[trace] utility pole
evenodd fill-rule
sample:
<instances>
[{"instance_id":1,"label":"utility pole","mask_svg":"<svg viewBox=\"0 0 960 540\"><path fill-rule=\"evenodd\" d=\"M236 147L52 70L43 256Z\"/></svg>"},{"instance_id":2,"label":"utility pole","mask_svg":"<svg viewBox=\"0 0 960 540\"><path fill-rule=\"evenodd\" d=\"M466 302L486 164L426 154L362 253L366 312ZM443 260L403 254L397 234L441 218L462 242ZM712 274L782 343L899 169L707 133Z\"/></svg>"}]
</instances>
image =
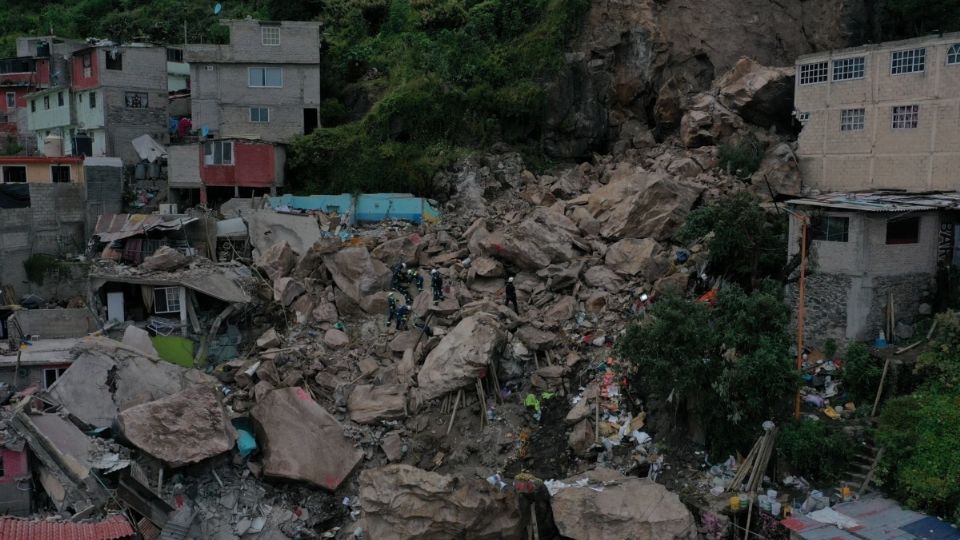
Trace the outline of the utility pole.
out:
<instances>
[{"instance_id":1,"label":"utility pole","mask_svg":"<svg viewBox=\"0 0 960 540\"><path fill-rule=\"evenodd\" d=\"M797 347L796 366L798 371L802 370L803 360L804 338L805 308L805 283L807 260L807 242L809 219L807 215L796 213L794 216L800 221L801 229L801 251L800 274L798 286L797 327ZM800 391L798 387L795 400L795 418L799 419L800 415Z\"/></svg>"}]
</instances>

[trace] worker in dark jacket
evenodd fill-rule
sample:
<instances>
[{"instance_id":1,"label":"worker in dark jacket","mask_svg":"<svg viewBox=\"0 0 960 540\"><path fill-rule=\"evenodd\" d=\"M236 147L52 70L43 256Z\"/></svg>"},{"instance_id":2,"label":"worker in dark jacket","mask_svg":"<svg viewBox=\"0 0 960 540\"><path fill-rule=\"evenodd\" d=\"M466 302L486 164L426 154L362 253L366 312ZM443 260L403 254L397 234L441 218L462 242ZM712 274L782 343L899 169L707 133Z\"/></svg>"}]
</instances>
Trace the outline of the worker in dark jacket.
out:
<instances>
[{"instance_id":1,"label":"worker in dark jacket","mask_svg":"<svg viewBox=\"0 0 960 540\"><path fill-rule=\"evenodd\" d=\"M443 290L443 284L442 277L437 269L433 269L431 272L431 284L433 295L433 299L435 303L436 303L444 299Z\"/></svg>"},{"instance_id":2,"label":"worker in dark jacket","mask_svg":"<svg viewBox=\"0 0 960 540\"><path fill-rule=\"evenodd\" d=\"M419 271L413 270L411 269L409 272L410 279L412 280L416 287L418 292L422 292L424 285L424 280L422 276Z\"/></svg>"},{"instance_id":3,"label":"worker in dark jacket","mask_svg":"<svg viewBox=\"0 0 960 540\"><path fill-rule=\"evenodd\" d=\"M506 284L505 289L505 304L508 305L512 304L515 312L519 315L519 311L516 293L516 290L514 284L514 277L509 277Z\"/></svg>"},{"instance_id":4,"label":"worker in dark jacket","mask_svg":"<svg viewBox=\"0 0 960 540\"><path fill-rule=\"evenodd\" d=\"M388 293L388 313L387 326L389 327L392 323L396 317L397 313L397 303L396 296L392 293Z\"/></svg>"},{"instance_id":5,"label":"worker in dark jacket","mask_svg":"<svg viewBox=\"0 0 960 540\"><path fill-rule=\"evenodd\" d=\"M396 317L397 321L397 330L404 331L402 330L407 330L407 322L411 309L409 304L404 304L398 308Z\"/></svg>"}]
</instances>

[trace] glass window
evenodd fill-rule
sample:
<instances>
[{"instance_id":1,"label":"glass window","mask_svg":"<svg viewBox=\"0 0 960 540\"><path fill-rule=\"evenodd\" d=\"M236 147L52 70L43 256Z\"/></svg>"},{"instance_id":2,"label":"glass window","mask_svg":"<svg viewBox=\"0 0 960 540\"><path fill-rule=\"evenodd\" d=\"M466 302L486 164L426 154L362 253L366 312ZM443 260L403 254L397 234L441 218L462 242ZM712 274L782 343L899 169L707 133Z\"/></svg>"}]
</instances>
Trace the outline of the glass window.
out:
<instances>
[{"instance_id":1,"label":"glass window","mask_svg":"<svg viewBox=\"0 0 960 540\"><path fill-rule=\"evenodd\" d=\"M805 85L826 82L828 79L828 62L824 61L800 65L800 84Z\"/></svg>"},{"instance_id":2,"label":"glass window","mask_svg":"<svg viewBox=\"0 0 960 540\"><path fill-rule=\"evenodd\" d=\"M8 109L16 107L16 94L13 92L6 92L6 105Z\"/></svg>"},{"instance_id":3,"label":"glass window","mask_svg":"<svg viewBox=\"0 0 960 540\"><path fill-rule=\"evenodd\" d=\"M2 166L3 178L3 183L26 183L26 166Z\"/></svg>"},{"instance_id":4,"label":"glass window","mask_svg":"<svg viewBox=\"0 0 960 540\"><path fill-rule=\"evenodd\" d=\"M905 106L895 106L892 110L892 129L910 129L918 127L919 113L919 105L907 105Z\"/></svg>"},{"instance_id":5,"label":"glass window","mask_svg":"<svg viewBox=\"0 0 960 540\"><path fill-rule=\"evenodd\" d=\"M816 216L811 221L811 238L815 240L837 242L848 242L849 218L845 217L831 216Z\"/></svg>"},{"instance_id":6,"label":"glass window","mask_svg":"<svg viewBox=\"0 0 960 540\"><path fill-rule=\"evenodd\" d=\"M266 46L275 46L280 45L280 26L261 26L262 38L262 44Z\"/></svg>"},{"instance_id":7,"label":"glass window","mask_svg":"<svg viewBox=\"0 0 960 540\"><path fill-rule=\"evenodd\" d=\"M62 91L61 91L59 92L58 93L58 106L60 107L64 106L64 95Z\"/></svg>"},{"instance_id":8,"label":"glass window","mask_svg":"<svg viewBox=\"0 0 960 540\"><path fill-rule=\"evenodd\" d=\"M148 94L141 92L125 92L125 104L127 108L148 108Z\"/></svg>"},{"instance_id":9,"label":"glass window","mask_svg":"<svg viewBox=\"0 0 960 540\"><path fill-rule=\"evenodd\" d=\"M925 68L925 48L919 48L891 52L891 74L903 74L917 72L923 72Z\"/></svg>"},{"instance_id":10,"label":"glass window","mask_svg":"<svg viewBox=\"0 0 960 540\"><path fill-rule=\"evenodd\" d=\"M183 62L183 49L168 48L166 51L167 61L172 62Z\"/></svg>"},{"instance_id":11,"label":"glass window","mask_svg":"<svg viewBox=\"0 0 960 540\"><path fill-rule=\"evenodd\" d=\"M122 52L116 51L106 51L106 60L105 65L106 69L111 70L122 70Z\"/></svg>"},{"instance_id":12,"label":"glass window","mask_svg":"<svg viewBox=\"0 0 960 540\"><path fill-rule=\"evenodd\" d=\"M865 110L862 108L858 109L846 109L841 111L841 120L840 131L856 131L864 129L865 119Z\"/></svg>"},{"instance_id":13,"label":"glass window","mask_svg":"<svg viewBox=\"0 0 960 540\"><path fill-rule=\"evenodd\" d=\"M44 108L45 110L49 110L50 108L50 101L49 96L44 96L43 98Z\"/></svg>"},{"instance_id":14,"label":"glass window","mask_svg":"<svg viewBox=\"0 0 960 540\"><path fill-rule=\"evenodd\" d=\"M250 121L260 123L265 122L269 122L269 108L253 107L250 110Z\"/></svg>"},{"instance_id":15,"label":"glass window","mask_svg":"<svg viewBox=\"0 0 960 540\"><path fill-rule=\"evenodd\" d=\"M68 183L71 181L70 174L70 166L54 165L51 168L51 181L54 183Z\"/></svg>"},{"instance_id":16,"label":"glass window","mask_svg":"<svg viewBox=\"0 0 960 540\"><path fill-rule=\"evenodd\" d=\"M58 378L60 378L66 370L68 368L48 368L44 369L44 389L48 388L54 384Z\"/></svg>"},{"instance_id":17,"label":"glass window","mask_svg":"<svg viewBox=\"0 0 960 540\"><path fill-rule=\"evenodd\" d=\"M31 112L36 112L36 99L34 99L30 101L31 107Z\"/></svg>"},{"instance_id":18,"label":"glass window","mask_svg":"<svg viewBox=\"0 0 960 540\"><path fill-rule=\"evenodd\" d=\"M833 60L833 81L860 79L864 78L865 68L865 57L850 58L837 60Z\"/></svg>"},{"instance_id":19,"label":"glass window","mask_svg":"<svg viewBox=\"0 0 960 540\"><path fill-rule=\"evenodd\" d=\"M919 217L905 217L907 218L898 217L887 221L886 244L916 244L919 240L919 227L920 221Z\"/></svg>"},{"instance_id":20,"label":"glass window","mask_svg":"<svg viewBox=\"0 0 960 540\"><path fill-rule=\"evenodd\" d=\"M155 302L154 305L154 313L160 314L165 313L179 313L181 308L180 301L179 287L159 287L154 289Z\"/></svg>"},{"instance_id":21,"label":"glass window","mask_svg":"<svg viewBox=\"0 0 960 540\"><path fill-rule=\"evenodd\" d=\"M204 148L204 163L207 165L233 165L232 154L232 149L233 145L232 141L210 141L205 143Z\"/></svg>"},{"instance_id":22,"label":"glass window","mask_svg":"<svg viewBox=\"0 0 960 540\"><path fill-rule=\"evenodd\" d=\"M94 92L90 92L89 95L89 108L92 108L90 109L96 108L96 93Z\"/></svg>"},{"instance_id":23,"label":"glass window","mask_svg":"<svg viewBox=\"0 0 960 540\"><path fill-rule=\"evenodd\" d=\"M948 50L947 55L947 65L953 65L960 64L960 43L952 45Z\"/></svg>"},{"instance_id":24,"label":"glass window","mask_svg":"<svg viewBox=\"0 0 960 540\"><path fill-rule=\"evenodd\" d=\"M249 78L248 83L250 87L282 87L282 68L276 67L255 67L248 70Z\"/></svg>"}]
</instances>

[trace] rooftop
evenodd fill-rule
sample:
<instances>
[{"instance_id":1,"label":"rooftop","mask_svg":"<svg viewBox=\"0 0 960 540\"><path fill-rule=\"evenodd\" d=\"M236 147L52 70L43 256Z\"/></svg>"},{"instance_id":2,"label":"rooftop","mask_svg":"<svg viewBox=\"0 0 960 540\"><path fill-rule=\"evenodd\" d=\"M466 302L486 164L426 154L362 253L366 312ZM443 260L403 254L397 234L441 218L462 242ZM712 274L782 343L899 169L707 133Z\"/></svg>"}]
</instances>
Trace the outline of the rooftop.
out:
<instances>
[{"instance_id":1,"label":"rooftop","mask_svg":"<svg viewBox=\"0 0 960 540\"><path fill-rule=\"evenodd\" d=\"M114 540L133 536L135 532L129 521L122 515L116 514L98 522L80 523L61 521L53 521L31 520L9 517L0 519L0 538L7 540L59 540L63 539L92 540Z\"/></svg>"},{"instance_id":2,"label":"rooftop","mask_svg":"<svg viewBox=\"0 0 960 540\"><path fill-rule=\"evenodd\" d=\"M870 191L872 192L831 193L809 197L788 200L786 203L797 206L808 206L866 212L891 212L930 211L950 209L960 209L960 192L940 192L912 193L900 191Z\"/></svg>"},{"instance_id":3,"label":"rooftop","mask_svg":"<svg viewBox=\"0 0 960 540\"><path fill-rule=\"evenodd\" d=\"M794 532L796 537L806 540L932 540L960 540L960 531L955 527L936 518L902 508L894 501L878 496L874 496L835 505L832 510L857 524L842 529L835 525L818 521L807 516L800 515L783 520L783 524Z\"/></svg>"},{"instance_id":4,"label":"rooftop","mask_svg":"<svg viewBox=\"0 0 960 540\"><path fill-rule=\"evenodd\" d=\"M84 160L82 156L0 156L0 165L40 164L82 164Z\"/></svg>"},{"instance_id":5,"label":"rooftop","mask_svg":"<svg viewBox=\"0 0 960 540\"><path fill-rule=\"evenodd\" d=\"M813 59L818 59L858 53L864 54L880 50L903 47L905 48L922 45L929 45L960 42L960 32L951 32L953 33L934 34L908 39L884 42L877 44L868 44L855 47L828 50L802 55L796 58L796 64L800 64Z\"/></svg>"}]
</instances>

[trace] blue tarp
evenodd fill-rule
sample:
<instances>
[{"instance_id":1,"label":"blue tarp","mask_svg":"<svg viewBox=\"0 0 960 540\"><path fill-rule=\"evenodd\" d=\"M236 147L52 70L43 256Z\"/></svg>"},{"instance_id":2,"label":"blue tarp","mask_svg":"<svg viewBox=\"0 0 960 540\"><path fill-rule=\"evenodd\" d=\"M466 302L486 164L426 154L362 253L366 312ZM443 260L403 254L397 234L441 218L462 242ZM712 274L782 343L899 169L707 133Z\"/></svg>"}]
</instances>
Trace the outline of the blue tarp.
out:
<instances>
[{"instance_id":1,"label":"blue tarp","mask_svg":"<svg viewBox=\"0 0 960 540\"><path fill-rule=\"evenodd\" d=\"M369 222L376 222L392 219L408 221L415 223L437 223L440 218L440 211L427 199L399 193L381 193L377 194L366 194L355 197L349 194L299 196L285 195L271 199L271 207L276 210L317 211L347 216L350 224Z\"/></svg>"}]
</instances>

